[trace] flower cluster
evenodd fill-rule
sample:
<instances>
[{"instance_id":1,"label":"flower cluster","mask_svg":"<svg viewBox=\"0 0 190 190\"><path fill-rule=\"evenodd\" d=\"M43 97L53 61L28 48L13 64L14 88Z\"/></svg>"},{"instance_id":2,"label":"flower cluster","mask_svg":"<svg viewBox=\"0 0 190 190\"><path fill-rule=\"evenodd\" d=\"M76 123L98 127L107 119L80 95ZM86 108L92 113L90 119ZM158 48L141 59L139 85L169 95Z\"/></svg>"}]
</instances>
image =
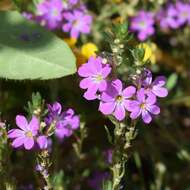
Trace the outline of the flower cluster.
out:
<instances>
[{"instance_id":1,"label":"flower cluster","mask_svg":"<svg viewBox=\"0 0 190 190\"><path fill-rule=\"evenodd\" d=\"M88 100L100 99L99 110L105 115L113 115L116 119L120 121L124 120L126 116L126 112L129 112L132 120L136 119L141 116L145 123L150 123L152 119L152 115L158 115L160 112L160 108L156 105L157 97L166 97L168 93L167 89L164 86L166 82L165 78L161 76L152 81L152 74L149 70L145 69L139 77L134 83L134 85L126 86L124 87L120 79L113 79L111 76L111 65L103 63L103 59L100 57L91 57L88 62L80 67L78 71L79 76L83 77L80 83L80 87L83 89L87 89L83 96Z\"/></svg>"},{"instance_id":2,"label":"flower cluster","mask_svg":"<svg viewBox=\"0 0 190 190\"><path fill-rule=\"evenodd\" d=\"M179 1L175 3L177 4L169 4L165 9L161 9L159 13L158 14L157 19L160 24L160 26L162 30L166 30L172 28L170 29L175 29L179 28L184 25L186 24L190 24L190 3L184 3Z\"/></svg>"},{"instance_id":3,"label":"flower cluster","mask_svg":"<svg viewBox=\"0 0 190 190\"><path fill-rule=\"evenodd\" d=\"M65 111L62 112L62 107L60 103L58 102L56 102L52 105L48 104L48 109L49 113L47 117L46 116L45 121L47 125L51 125L54 124L55 126L55 134L59 139L63 139L72 135L74 131L75 130L79 128L80 122L79 116L75 114L74 110L70 108Z\"/></svg>"},{"instance_id":4,"label":"flower cluster","mask_svg":"<svg viewBox=\"0 0 190 190\"><path fill-rule=\"evenodd\" d=\"M86 6L79 1L81 0L69 0L65 1L59 0L45 0L36 5L36 10L37 8L35 15L33 15L29 13L23 13L23 17L24 16L28 19L32 19L51 30L57 29L61 29L65 32L69 32L70 33L70 37L77 39L79 37L80 33L86 34L90 33L91 26L92 22L92 16L89 15Z\"/></svg>"},{"instance_id":5,"label":"flower cluster","mask_svg":"<svg viewBox=\"0 0 190 190\"><path fill-rule=\"evenodd\" d=\"M12 129L8 131L8 137L12 139L14 139L12 143L12 145L14 148L18 148L19 147L24 146L25 149L28 150L32 149L36 143L41 149L46 149L48 144L47 136L40 134L39 128L40 130L40 126L39 119L35 116L34 115L29 123L28 123L27 119L23 116L21 115L17 115L16 118L16 125L20 128L18 129Z\"/></svg>"},{"instance_id":6,"label":"flower cluster","mask_svg":"<svg viewBox=\"0 0 190 190\"><path fill-rule=\"evenodd\" d=\"M74 110L72 109L67 109L66 111L62 112L62 108L60 103L56 102L52 105L48 104L48 114L46 118L45 116L45 123L43 122L40 123L39 119L35 116L32 116L32 118L30 122L28 122L25 116L19 115L16 116L16 125L20 128L18 129L12 129L8 131L8 138L13 139L12 146L15 148L22 147L23 145L26 150L30 150L35 147L37 147L41 149L44 149L51 150L51 139L49 138L48 137L55 133L56 136L60 139L71 136L72 135L74 130L78 129L80 123L79 116L75 115Z\"/></svg>"},{"instance_id":7,"label":"flower cluster","mask_svg":"<svg viewBox=\"0 0 190 190\"><path fill-rule=\"evenodd\" d=\"M131 24L130 28L132 32L137 32L137 36L140 41L144 41L155 33L155 24L157 23L161 30L165 31L171 29L177 29L187 24L190 24L190 3L186 3L179 1L178 1L174 4L171 3L166 6L166 8L163 8L156 13L154 13L147 11L142 10L137 13L137 15L133 16L131 19Z\"/></svg>"}]
</instances>

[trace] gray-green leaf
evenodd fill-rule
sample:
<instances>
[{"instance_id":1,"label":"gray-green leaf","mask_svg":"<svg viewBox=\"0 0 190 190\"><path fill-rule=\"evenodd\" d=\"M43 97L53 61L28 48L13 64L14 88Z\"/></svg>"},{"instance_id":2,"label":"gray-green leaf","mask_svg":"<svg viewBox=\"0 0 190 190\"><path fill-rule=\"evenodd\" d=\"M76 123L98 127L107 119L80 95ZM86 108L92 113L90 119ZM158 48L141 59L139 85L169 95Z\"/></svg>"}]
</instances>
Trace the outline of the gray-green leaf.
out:
<instances>
[{"instance_id":1,"label":"gray-green leaf","mask_svg":"<svg viewBox=\"0 0 190 190\"><path fill-rule=\"evenodd\" d=\"M7 12L0 12L0 77L3 78L20 80L27 79L51 79L58 78L72 74L76 72L75 56L73 54L71 50L64 41L55 36L55 35L46 29L31 21L28 21L19 13L15 11L9 11Z\"/></svg>"}]
</instances>

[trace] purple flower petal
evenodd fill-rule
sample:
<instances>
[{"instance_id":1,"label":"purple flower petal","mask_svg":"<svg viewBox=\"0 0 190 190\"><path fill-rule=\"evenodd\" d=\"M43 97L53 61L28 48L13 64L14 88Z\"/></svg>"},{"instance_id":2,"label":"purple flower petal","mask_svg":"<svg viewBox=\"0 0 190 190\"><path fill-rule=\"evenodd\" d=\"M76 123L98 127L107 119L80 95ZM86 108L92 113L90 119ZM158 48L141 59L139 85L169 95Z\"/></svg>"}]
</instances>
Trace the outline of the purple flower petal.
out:
<instances>
[{"instance_id":1,"label":"purple flower petal","mask_svg":"<svg viewBox=\"0 0 190 190\"><path fill-rule=\"evenodd\" d=\"M80 88L85 89L86 89L91 85L92 81L92 79L90 78L85 78L81 80L80 83Z\"/></svg>"},{"instance_id":2,"label":"purple flower petal","mask_svg":"<svg viewBox=\"0 0 190 190\"><path fill-rule=\"evenodd\" d=\"M98 89L98 85L94 83L95 84L91 84L91 85L88 89L84 94L84 97L88 100L93 100L97 98L97 97L96 93Z\"/></svg>"},{"instance_id":3,"label":"purple flower petal","mask_svg":"<svg viewBox=\"0 0 190 190\"><path fill-rule=\"evenodd\" d=\"M28 150L32 149L32 148L34 145L34 140L35 139L31 138L26 137L24 141L24 146L26 150Z\"/></svg>"},{"instance_id":4,"label":"purple flower petal","mask_svg":"<svg viewBox=\"0 0 190 190\"><path fill-rule=\"evenodd\" d=\"M79 116L75 116L73 117L72 118L71 127L72 129L76 129L79 128L80 124L80 121Z\"/></svg>"},{"instance_id":5,"label":"purple flower petal","mask_svg":"<svg viewBox=\"0 0 190 190\"><path fill-rule=\"evenodd\" d=\"M145 92L143 88L141 88L141 89L137 91L137 100L140 102L144 102L145 100Z\"/></svg>"},{"instance_id":6,"label":"purple flower petal","mask_svg":"<svg viewBox=\"0 0 190 190\"><path fill-rule=\"evenodd\" d=\"M109 75L111 71L111 67L107 65L102 69L102 74L104 77L105 78Z\"/></svg>"},{"instance_id":7,"label":"purple flower petal","mask_svg":"<svg viewBox=\"0 0 190 190\"><path fill-rule=\"evenodd\" d=\"M41 150L42 149L47 149L48 145L48 141L47 137L43 135L44 136L40 136L37 138L37 142Z\"/></svg>"},{"instance_id":8,"label":"purple flower petal","mask_svg":"<svg viewBox=\"0 0 190 190\"><path fill-rule=\"evenodd\" d=\"M119 95L121 93L122 89L122 84L121 80L117 79L113 81L112 82L113 87L117 90L118 93L119 91Z\"/></svg>"},{"instance_id":9,"label":"purple flower petal","mask_svg":"<svg viewBox=\"0 0 190 190\"><path fill-rule=\"evenodd\" d=\"M25 137L20 137L16 138L12 143L12 146L15 148L17 148L23 145L25 140Z\"/></svg>"},{"instance_id":10,"label":"purple flower petal","mask_svg":"<svg viewBox=\"0 0 190 190\"><path fill-rule=\"evenodd\" d=\"M136 88L132 86L130 86L128 87L123 90L123 94L126 98L130 98L131 97L135 94L136 90Z\"/></svg>"},{"instance_id":11,"label":"purple flower petal","mask_svg":"<svg viewBox=\"0 0 190 190\"><path fill-rule=\"evenodd\" d=\"M40 126L38 118L35 116L33 116L28 126L28 130L29 128L35 136L37 134L37 130L38 130Z\"/></svg>"},{"instance_id":12,"label":"purple flower petal","mask_svg":"<svg viewBox=\"0 0 190 190\"><path fill-rule=\"evenodd\" d=\"M18 127L25 131L26 130L27 130L28 123L25 117L21 115L17 115L16 118L16 123Z\"/></svg>"},{"instance_id":13,"label":"purple flower petal","mask_svg":"<svg viewBox=\"0 0 190 190\"><path fill-rule=\"evenodd\" d=\"M168 94L168 90L166 88L162 87L153 86L152 91L156 96L161 97L166 97Z\"/></svg>"},{"instance_id":14,"label":"purple flower petal","mask_svg":"<svg viewBox=\"0 0 190 190\"><path fill-rule=\"evenodd\" d=\"M147 108L147 110L151 113L155 115L158 115L160 112L160 108L156 105L149 105Z\"/></svg>"},{"instance_id":15,"label":"purple flower petal","mask_svg":"<svg viewBox=\"0 0 190 190\"><path fill-rule=\"evenodd\" d=\"M132 111L136 110L138 111L140 108L140 103L138 101L134 100L128 100L125 102L125 106L126 110L131 111L129 112L134 112Z\"/></svg>"},{"instance_id":16,"label":"purple flower petal","mask_svg":"<svg viewBox=\"0 0 190 190\"><path fill-rule=\"evenodd\" d=\"M136 119L140 116L141 112L141 111L140 107L139 109L135 109L135 110L131 112L130 117L130 118L134 120L135 119Z\"/></svg>"},{"instance_id":17,"label":"purple flower petal","mask_svg":"<svg viewBox=\"0 0 190 190\"><path fill-rule=\"evenodd\" d=\"M117 105L115 111L114 112L114 116L120 121L122 121L125 117L125 110L124 106L120 104L121 105Z\"/></svg>"},{"instance_id":18,"label":"purple flower petal","mask_svg":"<svg viewBox=\"0 0 190 190\"><path fill-rule=\"evenodd\" d=\"M159 76L158 78L157 76L153 83L153 86L157 86L161 87L165 85L166 83L166 78L163 76Z\"/></svg>"},{"instance_id":19,"label":"purple flower petal","mask_svg":"<svg viewBox=\"0 0 190 190\"><path fill-rule=\"evenodd\" d=\"M143 110L142 113L142 118L145 123L148 124L151 122L152 118L151 116L148 112L148 111Z\"/></svg>"},{"instance_id":20,"label":"purple flower petal","mask_svg":"<svg viewBox=\"0 0 190 190\"><path fill-rule=\"evenodd\" d=\"M100 102L99 109L103 114L107 115L112 114L114 110L116 105L115 102L108 102L106 103Z\"/></svg>"},{"instance_id":21,"label":"purple flower petal","mask_svg":"<svg viewBox=\"0 0 190 190\"><path fill-rule=\"evenodd\" d=\"M107 83L104 79L101 83L100 81L99 87L98 87L100 92L104 91L104 89L105 91L107 87Z\"/></svg>"},{"instance_id":22,"label":"purple flower petal","mask_svg":"<svg viewBox=\"0 0 190 190\"><path fill-rule=\"evenodd\" d=\"M154 94L150 93L149 93L146 100L146 103L152 105L156 103L156 96Z\"/></svg>"},{"instance_id":23,"label":"purple flower petal","mask_svg":"<svg viewBox=\"0 0 190 190\"><path fill-rule=\"evenodd\" d=\"M11 138L26 137L24 136L25 132L19 129L13 129L8 132L8 137Z\"/></svg>"}]
</instances>

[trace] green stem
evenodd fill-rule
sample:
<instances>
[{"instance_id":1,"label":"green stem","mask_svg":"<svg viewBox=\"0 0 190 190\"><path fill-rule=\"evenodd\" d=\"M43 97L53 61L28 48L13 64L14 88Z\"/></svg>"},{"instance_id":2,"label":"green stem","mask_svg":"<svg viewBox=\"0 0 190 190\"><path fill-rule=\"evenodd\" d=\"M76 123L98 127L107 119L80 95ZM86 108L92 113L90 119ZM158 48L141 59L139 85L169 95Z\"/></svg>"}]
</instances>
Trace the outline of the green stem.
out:
<instances>
[{"instance_id":1,"label":"green stem","mask_svg":"<svg viewBox=\"0 0 190 190\"><path fill-rule=\"evenodd\" d=\"M132 140L136 137L135 128L136 123L133 121L132 121L130 126L127 130L127 127L121 123L115 123L114 139L114 144L115 144L113 152L113 163L111 168L112 174L112 190L118 190L119 188L120 183L125 173L125 165L129 158L129 149L131 146Z\"/></svg>"}]
</instances>

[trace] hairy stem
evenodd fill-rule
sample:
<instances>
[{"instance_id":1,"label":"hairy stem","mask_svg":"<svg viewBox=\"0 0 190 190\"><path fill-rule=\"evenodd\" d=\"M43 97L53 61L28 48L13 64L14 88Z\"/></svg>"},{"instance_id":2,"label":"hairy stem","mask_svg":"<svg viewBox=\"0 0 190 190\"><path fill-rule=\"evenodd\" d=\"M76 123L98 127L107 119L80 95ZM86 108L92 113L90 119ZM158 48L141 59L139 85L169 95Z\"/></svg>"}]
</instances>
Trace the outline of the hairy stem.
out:
<instances>
[{"instance_id":1,"label":"hairy stem","mask_svg":"<svg viewBox=\"0 0 190 190\"><path fill-rule=\"evenodd\" d=\"M115 140L114 141L113 160L112 167L111 167L113 179L112 177L112 190L118 190L122 179L125 173L125 165L129 158L129 150L131 146L132 140L136 137L135 128L135 122L131 121L131 123L129 127L128 128L124 125L121 123L117 123L115 126L114 136Z\"/></svg>"}]
</instances>

